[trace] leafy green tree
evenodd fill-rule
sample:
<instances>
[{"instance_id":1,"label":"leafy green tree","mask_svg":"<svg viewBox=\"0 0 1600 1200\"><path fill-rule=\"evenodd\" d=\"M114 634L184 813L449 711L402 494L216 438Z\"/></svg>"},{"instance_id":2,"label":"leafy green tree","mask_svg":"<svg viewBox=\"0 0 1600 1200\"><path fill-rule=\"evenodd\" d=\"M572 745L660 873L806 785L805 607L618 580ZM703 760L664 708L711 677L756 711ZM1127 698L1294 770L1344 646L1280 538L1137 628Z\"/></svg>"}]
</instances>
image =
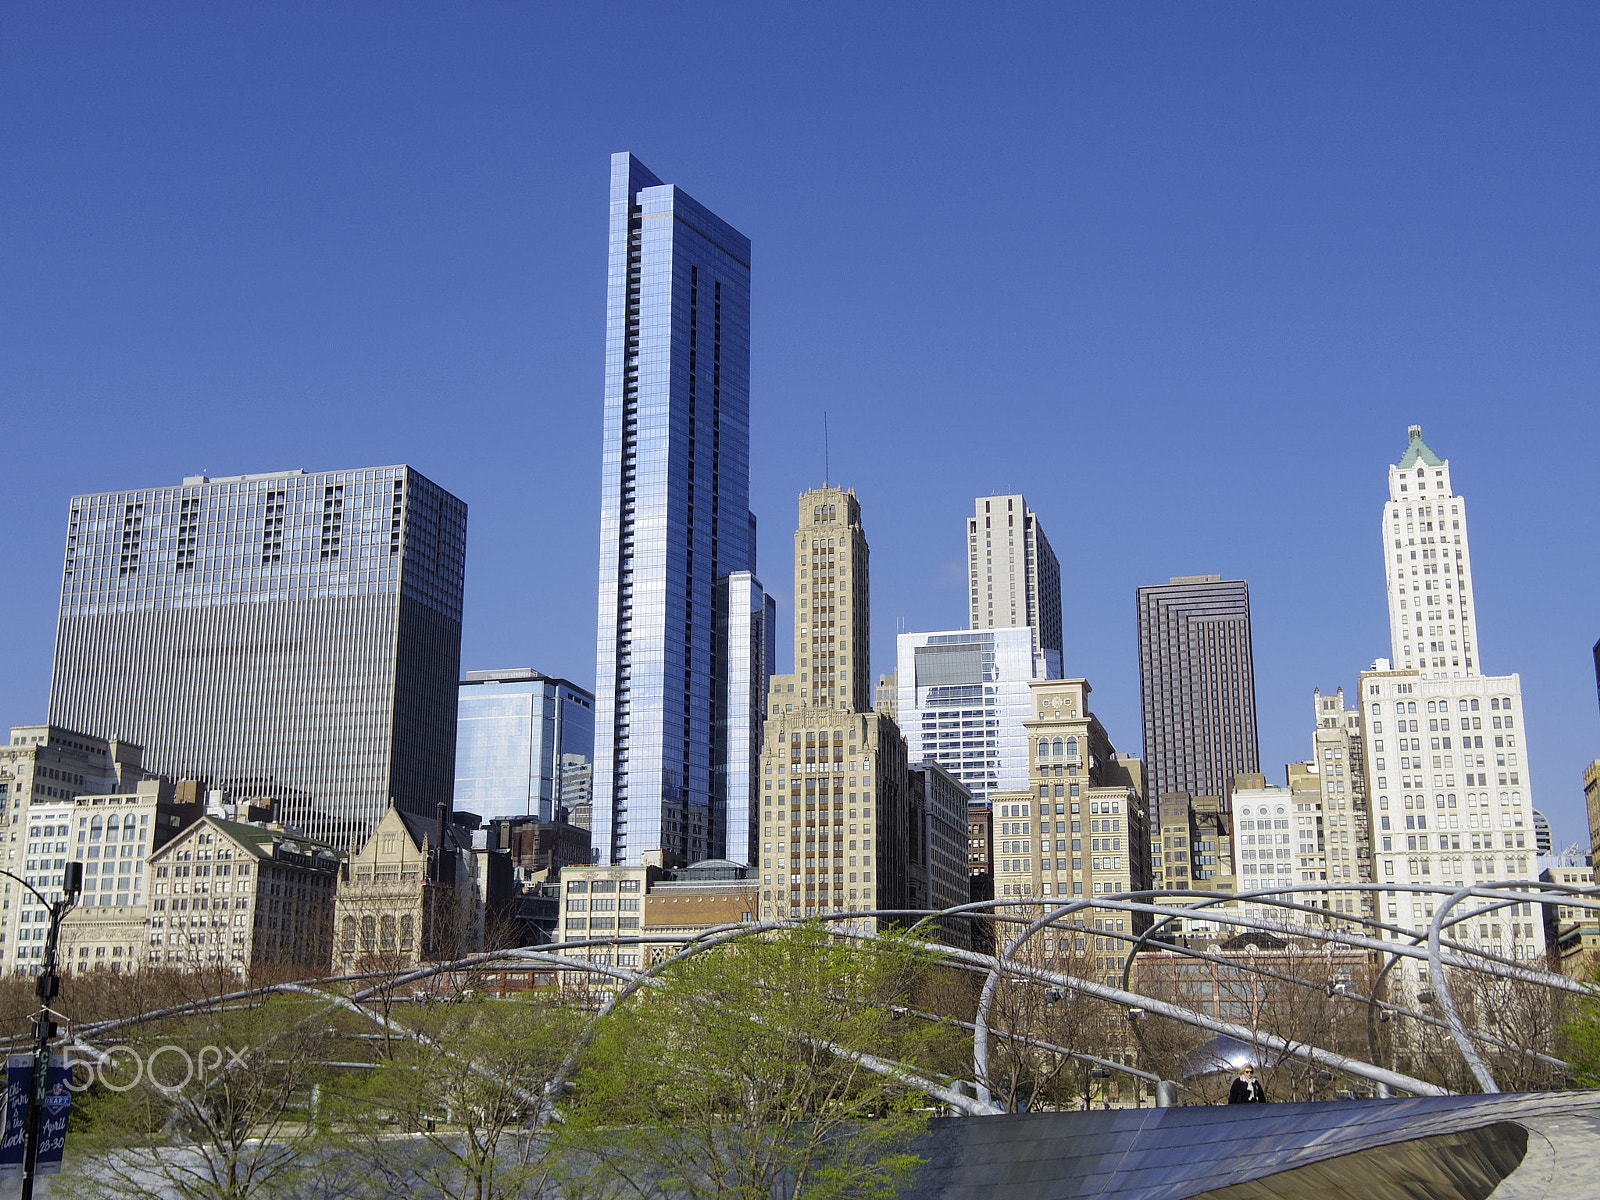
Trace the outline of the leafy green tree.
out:
<instances>
[{"instance_id":1,"label":"leafy green tree","mask_svg":"<svg viewBox=\"0 0 1600 1200\"><path fill-rule=\"evenodd\" d=\"M566 1111L564 1187L570 1192L686 1197L692 1200L865 1200L893 1195L921 1165L911 1146L926 1126L926 1102L904 1079L871 1068L885 1059L914 1064L930 1060L946 1030L898 1014L933 961L891 938L868 950L832 939L823 929L808 927L768 937L748 938L681 960L663 972L658 986L643 988L607 1017L583 1057L576 1090Z\"/></svg>"}]
</instances>

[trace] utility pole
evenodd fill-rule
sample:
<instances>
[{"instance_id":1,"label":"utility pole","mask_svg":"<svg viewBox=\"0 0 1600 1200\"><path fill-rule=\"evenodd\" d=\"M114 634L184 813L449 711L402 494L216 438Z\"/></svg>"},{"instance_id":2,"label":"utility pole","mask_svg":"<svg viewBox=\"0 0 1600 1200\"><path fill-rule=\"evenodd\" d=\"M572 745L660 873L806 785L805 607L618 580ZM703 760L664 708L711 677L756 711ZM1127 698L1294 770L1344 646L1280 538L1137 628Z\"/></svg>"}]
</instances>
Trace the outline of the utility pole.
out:
<instances>
[{"instance_id":1,"label":"utility pole","mask_svg":"<svg viewBox=\"0 0 1600 1200\"><path fill-rule=\"evenodd\" d=\"M29 1097L27 1130L20 1200L33 1200L42 1119L49 1078L50 1041L57 1031L50 1005L59 992L59 980L56 961L61 923L66 913L75 903L82 888L83 863L74 861L66 864L62 882L62 898L48 905L51 915L41 971L36 981L36 993L41 1005L32 1027L35 1040L33 1078ZM27 883L9 872L0 872L29 888L44 903L44 898Z\"/></svg>"}]
</instances>

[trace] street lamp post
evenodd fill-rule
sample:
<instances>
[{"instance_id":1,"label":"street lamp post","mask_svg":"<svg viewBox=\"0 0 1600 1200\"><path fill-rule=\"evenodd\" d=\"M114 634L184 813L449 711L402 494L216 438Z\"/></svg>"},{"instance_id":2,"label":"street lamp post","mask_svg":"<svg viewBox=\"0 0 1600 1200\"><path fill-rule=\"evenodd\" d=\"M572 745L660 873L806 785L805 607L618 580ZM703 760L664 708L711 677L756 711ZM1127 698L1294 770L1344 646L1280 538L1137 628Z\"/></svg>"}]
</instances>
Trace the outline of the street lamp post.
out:
<instances>
[{"instance_id":1,"label":"street lamp post","mask_svg":"<svg viewBox=\"0 0 1600 1200\"><path fill-rule=\"evenodd\" d=\"M41 1005L33 1025L34 1043L34 1064L32 1085L29 1096L28 1117L20 1200L33 1200L34 1186L43 1111L48 1085L50 1040L56 1032L50 1004L60 990L56 962L61 921L74 904L82 888L83 863L74 861L66 864L62 880L62 898L52 903L23 878L0 868L0 874L21 884L50 910L50 920L41 970L36 981L36 994Z\"/></svg>"}]
</instances>

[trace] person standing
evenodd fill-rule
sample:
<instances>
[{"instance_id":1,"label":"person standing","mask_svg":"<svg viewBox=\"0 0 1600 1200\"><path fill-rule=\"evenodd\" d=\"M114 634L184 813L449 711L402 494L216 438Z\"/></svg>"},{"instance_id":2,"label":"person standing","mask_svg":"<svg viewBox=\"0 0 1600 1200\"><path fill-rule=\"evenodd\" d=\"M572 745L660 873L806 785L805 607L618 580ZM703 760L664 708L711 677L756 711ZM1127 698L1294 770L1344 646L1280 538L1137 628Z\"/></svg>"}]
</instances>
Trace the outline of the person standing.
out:
<instances>
[{"instance_id":1,"label":"person standing","mask_svg":"<svg viewBox=\"0 0 1600 1200\"><path fill-rule=\"evenodd\" d=\"M1228 1098L1228 1104L1262 1103L1267 1100L1262 1086L1255 1076L1255 1067L1246 1064L1241 1070L1239 1076L1232 1084Z\"/></svg>"}]
</instances>

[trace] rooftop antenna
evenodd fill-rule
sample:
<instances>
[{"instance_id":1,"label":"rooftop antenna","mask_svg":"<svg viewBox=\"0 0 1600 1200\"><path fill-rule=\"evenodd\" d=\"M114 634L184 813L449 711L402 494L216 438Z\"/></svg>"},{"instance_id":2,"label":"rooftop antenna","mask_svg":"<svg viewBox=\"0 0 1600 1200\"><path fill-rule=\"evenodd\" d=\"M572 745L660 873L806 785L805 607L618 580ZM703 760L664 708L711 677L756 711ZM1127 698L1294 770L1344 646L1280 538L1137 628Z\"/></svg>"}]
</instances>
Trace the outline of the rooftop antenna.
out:
<instances>
[{"instance_id":1,"label":"rooftop antenna","mask_svg":"<svg viewBox=\"0 0 1600 1200\"><path fill-rule=\"evenodd\" d=\"M825 470L824 487L829 487L830 467L829 448L828 415L825 409L823 415L824 423L824 448Z\"/></svg>"}]
</instances>

